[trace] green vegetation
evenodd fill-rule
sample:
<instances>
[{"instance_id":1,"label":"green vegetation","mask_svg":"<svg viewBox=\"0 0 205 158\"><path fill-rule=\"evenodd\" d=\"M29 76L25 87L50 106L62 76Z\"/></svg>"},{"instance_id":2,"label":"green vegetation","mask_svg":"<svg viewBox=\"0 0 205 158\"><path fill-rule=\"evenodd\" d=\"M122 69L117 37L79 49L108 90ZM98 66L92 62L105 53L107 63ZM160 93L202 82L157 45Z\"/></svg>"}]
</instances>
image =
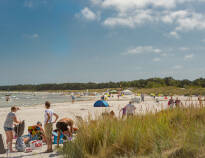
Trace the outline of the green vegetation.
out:
<instances>
[{"instance_id":1,"label":"green vegetation","mask_svg":"<svg viewBox=\"0 0 205 158\"><path fill-rule=\"evenodd\" d=\"M50 84L30 85L25 85L5 86L0 86L0 90L13 91L20 91L24 90L29 91L36 91L55 90L79 90L94 89L113 88L126 88L130 87L135 88L154 88L169 87L188 88L205 88L205 80L204 78L200 78L193 81L187 80L176 80L170 77L166 77L168 78L152 78L144 80L127 81L119 82L98 83L72 83L54 84Z\"/></svg>"},{"instance_id":2,"label":"green vegetation","mask_svg":"<svg viewBox=\"0 0 205 158\"><path fill-rule=\"evenodd\" d=\"M88 122L80 121L79 124L79 130L76 138L71 142L66 143L61 150L65 158L115 158L119 157L124 158L185 158L200 158L205 157L205 107L197 107L193 105L192 107L184 108L178 108L162 111L155 114L152 113L148 113L144 115L139 115L126 119L122 119L106 117L100 117L94 120L93 121L90 117Z\"/></svg>"}]
</instances>

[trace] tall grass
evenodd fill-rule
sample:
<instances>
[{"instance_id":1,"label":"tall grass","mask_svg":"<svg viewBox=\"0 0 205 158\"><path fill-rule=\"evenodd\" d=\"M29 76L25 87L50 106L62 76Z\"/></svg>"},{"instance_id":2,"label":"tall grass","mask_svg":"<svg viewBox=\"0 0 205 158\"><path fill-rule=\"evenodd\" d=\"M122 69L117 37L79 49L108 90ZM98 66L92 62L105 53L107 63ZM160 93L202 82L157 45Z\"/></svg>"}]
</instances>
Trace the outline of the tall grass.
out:
<instances>
[{"instance_id":1,"label":"tall grass","mask_svg":"<svg viewBox=\"0 0 205 158\"><path fill-rule=\"evenodd\" d=\"M155 113L148 113L144 115L138 115L126 119L112 118L108 116L104 117L99 117L95 120L90 118L87 122L82 121L78 123L79 129L76 139L73 141L65 144L62 150L65 158L98 158L133 157L149 158L147 157L160 158L193 158L203 156L205 153L205 107L192 107L170 109Z\"/></svg>"}]
</instances>

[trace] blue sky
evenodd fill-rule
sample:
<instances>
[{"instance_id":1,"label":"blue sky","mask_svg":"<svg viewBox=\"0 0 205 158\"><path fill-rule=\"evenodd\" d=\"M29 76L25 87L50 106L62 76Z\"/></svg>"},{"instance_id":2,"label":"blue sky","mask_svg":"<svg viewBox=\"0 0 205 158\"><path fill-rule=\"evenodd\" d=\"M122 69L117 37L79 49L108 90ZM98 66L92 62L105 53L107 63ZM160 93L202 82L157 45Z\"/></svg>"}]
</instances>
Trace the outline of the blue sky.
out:
<instances>
[{"instance_id":1,"label":"blue sky","mask_svg":"<svg viewBox=\"0 0 205 158\"><path fill-rule=\"evenodd\" d=\"M98 0L0 0L0 7L0 85L27 84L74 82L98 82L130 80L153 77L160 77L171 76L177 79L194 79L200 77L205 77L205 12L203 8L205 7L205 0Z\"/></svg>"}]
</instances>

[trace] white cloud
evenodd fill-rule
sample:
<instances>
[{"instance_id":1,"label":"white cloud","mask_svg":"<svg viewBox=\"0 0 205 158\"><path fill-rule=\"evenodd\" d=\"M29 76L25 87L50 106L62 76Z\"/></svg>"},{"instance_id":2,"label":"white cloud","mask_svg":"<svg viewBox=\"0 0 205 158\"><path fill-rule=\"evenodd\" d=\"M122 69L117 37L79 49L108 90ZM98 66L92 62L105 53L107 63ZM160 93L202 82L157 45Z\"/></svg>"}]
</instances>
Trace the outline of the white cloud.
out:
<instances>
[{"instance_id":1,"label":"white cloud","mask_svg":"<svg viewBox=\"0 0 205 158\"><path fill-rule=\"evenodd\" d=\"M88 7L84 8L81 12L82 16L86 19L89 20L93 21L91 20L96 20L97 19L97 15L92 11L88 8L86 8Z\"/></svg>"},{"instance_id":2,"label":"white cloud","mask_svg":"<svg viewBox=\"0 0 205 158\"><path fill-rule=\"evenodd\" d=\"M25 34L24 37L32 39L39 38L39 34L35 33L33 34Z\"/></svg>"},{"instance_id":3,"label":"white cloud","mask_svg":"<svg viewBox=\"0 0 205 158\"><path fill-rule=\"evenodd\" d=\"M187 51L191 49L187 47L180 47L179 50L183 51Z\"/></svg>"},{"instance_id":4,"label":"white cloud","mask_svg":"<svg viewBox=\"0 0 205 158\"><path fill-rule=\"evenodd\" d=\"M130 49L126 52L122 54L125 55L133 55L147 53L154 53L159 54L163 52L161 51L163 50L154 48L151 46L137 46L136 48Z\"/></svg>"},{"instance_id":5,"label":"white cloud","mask_svg":"<svg viewBox=\"0 0 205 158\"><path fill-rule=\"evenodd\" d=\"M179 38L179 36L177 32L173 31L169 33L169 35L177 39Z\"/></svg>"},{"instance_id":6,"label":"white cloud","mask_svg":"<svg viewBox=\"0 0 205 158\"><path fill-rule=\"evenodd\" d=\"M155 59L154 57L152 61L157 62L159 62L161 59L157 57Z\"/></svg>"},{"instance_id":7,"label":"white cloud","mask_svg":"<svg viewBox=\"0 0 205 158\"><path fill-rule=\"evenodd\" d=\"M182 69L184 67L180 65L176 65L172 67L174 68L172 69Z\"/></svg>"},{"instance_id":8,"label":"white cloud","mask_svg":"<svg viewBox=\"0 0 205 158\"><path fill-rule=\"evenodd\" d=\"M171 32L170 30L169 36L179 38L179 32L183 32L195 30L205 30L205 15L201 12L195 12L194 9L190 10L184 9L179 9L178 5L183 5L185 9L187 5L188 7L192 3L201 3L205 2L204 0L90 0L92 5L96 6L103 11L106 12L107 9L114 11L112 14L106 15L102 22L103 25L111 27L124 26L124 27L135 28L136 26L140 26L147 23L162 23L174 26Z\"/></svg>"},{"instance_id":9,"label":"white cloud","mask_svg":"<svg viewBox=\"0 0 205 158\"><path fill-rule=\"evenodd\" d=\"M189 60L193 58L194 56L194 54L189 54L184 56L184 60Z\"/></svg>"},{"instance_id":10,"label":"white cloud","mask_svg":"<svg viewBox=\"0 0 205 158\"><path fill-rule=\"evenodd\" d=\"M33 7L33 1L31 0L25 0L24 3L24 7L31 8Z\"/></svg>"}]
</instances>

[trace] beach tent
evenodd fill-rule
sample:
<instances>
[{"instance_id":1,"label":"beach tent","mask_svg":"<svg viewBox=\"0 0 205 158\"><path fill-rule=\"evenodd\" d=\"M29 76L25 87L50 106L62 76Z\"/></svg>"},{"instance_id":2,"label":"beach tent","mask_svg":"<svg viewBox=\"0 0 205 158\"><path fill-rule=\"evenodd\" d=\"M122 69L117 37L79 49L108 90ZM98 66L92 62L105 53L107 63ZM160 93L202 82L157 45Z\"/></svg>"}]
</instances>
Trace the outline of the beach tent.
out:
<instances>
[{"instance_id":1,"label":"beach tent","mask_svg":"<svg viewBox=\"0 0 205 158\"><path fill-rule=\"evenodd\" d=\"M125 95L132 95L134 93L132 91L128 90L124 90L122 93Z\"/></svg>"},{"instance_id":2,"label":"beach tent","mask_svg":"<svg viewBox=\"0 0 205 158\"><path fill-rule=\"evenodd\" d=\"M94 107L109 107L109 105L106 101L102 100L99 100L95 102Z\"/></svg>"}]
</instances>

